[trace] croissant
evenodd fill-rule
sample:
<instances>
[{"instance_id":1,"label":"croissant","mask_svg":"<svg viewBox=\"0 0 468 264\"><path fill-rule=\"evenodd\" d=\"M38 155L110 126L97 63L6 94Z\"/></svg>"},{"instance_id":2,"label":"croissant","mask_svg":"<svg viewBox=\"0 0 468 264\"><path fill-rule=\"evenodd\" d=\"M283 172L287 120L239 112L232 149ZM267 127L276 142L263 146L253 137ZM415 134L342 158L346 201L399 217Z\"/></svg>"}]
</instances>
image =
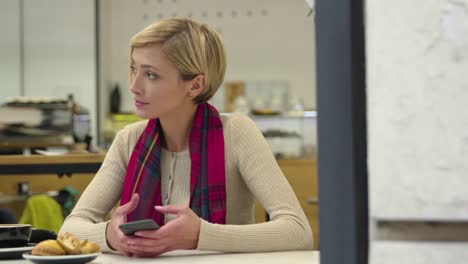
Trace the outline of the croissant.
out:
<instances>
[{"instance_id":1,"label":"croissant","mask_svg":"<svg viewBox=\"0 0 468 264\"><path fill-rule=\"evenodd\" d=\"M47 256L68 255L88 254L100 252L100 248L98 244L87 240L81 240L76 237L72 234L67 232L67 233L58 236L56 240L49 240L43 241L37 244L32 250L31 255Z\"/></svg>"},{"instance_id":2,"label":"croissant","mask_svg":"<svg viewBox=\"0 0 468 264\"><path fill-rule=\"evenodd\" d=\"M69 234L68 232L63 235L61 235L57 237L57 241L68 254L72 255L76 255L81 253L81 245L80 240L70 233Z\"/></svg>"},{"instance_id":3,"label":"croissant","mask_svg":"<svg viewBox=\"0 0 468 264\"><path fill-rule=\"evenodd\" d=\"M31 254L34 255L42 256L59 255L66 255L67 253L60 245L56 240L46 240L37 244L32 250Z\"/></svg>"},{"instance_id":4,"label":"croissant","mask_svg":"<svg viewBox=\"0 0 468 264\"><path fill-rule=\"evenodd\" d=\"M95 243L90 241L84 240L82 241L81 242L81 254L87 254L96 253L100 251L100 246Z\"/></svg>"}]
</instances>

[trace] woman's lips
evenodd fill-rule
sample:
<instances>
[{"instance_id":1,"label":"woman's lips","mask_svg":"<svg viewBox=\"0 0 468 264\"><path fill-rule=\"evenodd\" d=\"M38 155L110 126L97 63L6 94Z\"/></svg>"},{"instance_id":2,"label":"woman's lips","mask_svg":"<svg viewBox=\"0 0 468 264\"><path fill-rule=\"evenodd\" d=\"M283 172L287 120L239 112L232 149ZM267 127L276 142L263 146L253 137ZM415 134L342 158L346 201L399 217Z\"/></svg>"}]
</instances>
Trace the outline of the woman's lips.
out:
<instances>
[{"instance_id":1,"label":"woman's lips","mask_svg":"<svg viewBox=\"0 0 468 264\"><path fill-rule=\"evenodd\" d=\"M140 108L149 103L145 103L141 101L135 100L135 106L138 108Z\"/></svg>"}]
</instances>

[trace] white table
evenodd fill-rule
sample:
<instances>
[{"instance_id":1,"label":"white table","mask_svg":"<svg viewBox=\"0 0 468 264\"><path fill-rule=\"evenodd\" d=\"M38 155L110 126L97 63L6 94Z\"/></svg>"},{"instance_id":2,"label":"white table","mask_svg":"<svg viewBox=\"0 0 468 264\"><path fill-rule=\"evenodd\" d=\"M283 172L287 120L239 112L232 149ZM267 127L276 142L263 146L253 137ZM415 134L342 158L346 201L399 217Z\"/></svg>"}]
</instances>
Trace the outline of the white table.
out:
<instances>
[{"instance_id":1,"label":"white table","mask_svg":"<svg viewBox=\"0 0 468 264\"><path fill-rule=\"evenodd\" d=\"M178 250L164 254L156 258L138 258L128 257L116 254L110 254L106 253L101 255L89 264L96 264L143 263L173 263L196 264L200 263L207 264L225 264L236 263L247 264L251 263L260 264L279 264L290 263L299 264L303 263L312 264L319 264L319 251L296 251L282 252L260 253L224 253L190 250ZM0 263L32 263L22 258L21 260L0 260Z\"/></svg>"}]
</instances>

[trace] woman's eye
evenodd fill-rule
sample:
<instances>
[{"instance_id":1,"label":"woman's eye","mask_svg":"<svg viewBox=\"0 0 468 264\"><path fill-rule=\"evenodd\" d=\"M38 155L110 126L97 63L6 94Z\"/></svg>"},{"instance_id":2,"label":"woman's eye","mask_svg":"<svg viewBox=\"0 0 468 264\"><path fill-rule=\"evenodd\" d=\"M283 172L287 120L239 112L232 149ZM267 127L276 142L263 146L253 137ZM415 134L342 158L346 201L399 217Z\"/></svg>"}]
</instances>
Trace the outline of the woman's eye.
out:
<instances>
[{"instance_id":1,"label":"woman's eye","mask_svg":"<svg viewBox=\"0 0 468 264\"><path fill-rule=\"evenodd\" d=\"M148 72L147 75L148 79L152 80L157 79L158 75L157 77L157 74L150 72Z\"/></svg>"}]
</instances>

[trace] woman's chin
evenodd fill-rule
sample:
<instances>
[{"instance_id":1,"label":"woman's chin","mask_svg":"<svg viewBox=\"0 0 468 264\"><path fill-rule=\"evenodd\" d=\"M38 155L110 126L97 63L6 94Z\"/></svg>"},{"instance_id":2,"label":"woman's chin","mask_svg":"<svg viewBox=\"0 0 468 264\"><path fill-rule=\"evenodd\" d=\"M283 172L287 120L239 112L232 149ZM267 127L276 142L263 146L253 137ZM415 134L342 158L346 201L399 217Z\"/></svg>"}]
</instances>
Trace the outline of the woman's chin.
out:
<instances>
[{"instance_id":1,"label":"woman's chin","mask_svg":"<svg viewBox=\"0 0 468 264\"><path fill-rule=\"evenodd\" d=\"M147 116L149 116L147 112L145 111L143 111L137 108L135 112L135 114L139 117L143 119L151 119Z\"/></svg>"},{"instance_id":2,"label":"woman's chin","mask_svg":"<svg viewBox=\"0 0 468 264\"><path fill-rule=\"evenodd\" d=\"M152 119L157 117L152 113L150 113L141 109L139 109L137 108L135 112L136 115L143 119Z\"/></svg>"}]
</instances>

